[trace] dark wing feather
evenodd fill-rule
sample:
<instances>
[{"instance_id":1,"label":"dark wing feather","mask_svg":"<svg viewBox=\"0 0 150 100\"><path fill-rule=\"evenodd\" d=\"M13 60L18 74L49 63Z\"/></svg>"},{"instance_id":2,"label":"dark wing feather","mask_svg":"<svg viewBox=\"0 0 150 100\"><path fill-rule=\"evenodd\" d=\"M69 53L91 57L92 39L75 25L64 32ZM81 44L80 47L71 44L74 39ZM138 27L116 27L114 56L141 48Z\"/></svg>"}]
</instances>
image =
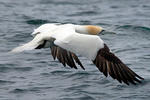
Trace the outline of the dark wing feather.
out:
<instances>
[{"instance_id":1,"label":"dark wing feather","mask_svg":"<svg viewBox=\"0 0 150 100\"><path fill-rule=\"evenodd\" d=\"M93 62L102 73L103 71L103 73L107 78L108 74L113 78L116 79L121 83L123 82L127 84L128 85L130 84L128 83L136 84L136 82L137 82L141 83L141 79L144 79L138 75L134 72L128 67L117 57L112 53L110 51L106 44L103 46L105 47L99 50L95 59Z\"/></svg>"},{"instance_id":2,"label":"dark wing feather","mask_svg":"<svg viewBox=\"0 0 150 100\"><path fill-rule=\"evenodd\" d=\"M73 52L72 55L72 56L76 62L77 64L78 62L78 66L79 64L84 71L85 69L84 67L78 58Z\"/></svg>"},{"instance_id":3,"label":"dark wing feather","mask_svg":"<svg viewBox=\"0 0 150 100\"><path fill-rule=\"evenodd\" d=\"M46 40L42 43L44 44L41 44L37 47L34 49L40 49L44 47L47 41Z\"/></svg>"},{"instance_id":4,"label":"dark wing feather","mask_svg":"<svg viewBox=\"0 0 150 100\"><path fill-rule=\"evenodd\" d=\"M51 53L55 61L56 57L59 61L61 63L65 66L66 66L66 64L72 68L73 68L77 69L77 67L75 63L75 62L79 65L80 65L82 69L85 69L80 61L77 56L73 53L62 48L55 45L54 45L50 47L51 49Z\"/></svg>"}]
</instances>

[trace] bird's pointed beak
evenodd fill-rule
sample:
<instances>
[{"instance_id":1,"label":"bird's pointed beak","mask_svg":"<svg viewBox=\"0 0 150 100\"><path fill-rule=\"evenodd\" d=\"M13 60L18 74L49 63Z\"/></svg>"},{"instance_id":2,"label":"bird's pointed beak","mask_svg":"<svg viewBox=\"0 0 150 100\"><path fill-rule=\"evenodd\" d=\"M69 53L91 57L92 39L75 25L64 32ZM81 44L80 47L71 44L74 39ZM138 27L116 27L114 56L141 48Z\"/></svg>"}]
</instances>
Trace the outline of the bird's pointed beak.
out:
<instances>
[{"instance_id":1,"label":"bird's pointed beak","mask_svg":"<svg viewBox=\"0 0 150 100\"><path fill-rule=\"evenodd\" d=\"M106 31L104 29L98 34L104 34Z\"/></svg>"},{"instance_id":2,"label":"bird's pointed beak","mask_svg":"<svg viewBox=\"0 0 150 100\"><path fill-rule=\"evenodd\" d=\"M107 31L103 29L99 34L103 34L101 35L108 34L117 34L114 32Z\"/></svg>"}]
</instances>

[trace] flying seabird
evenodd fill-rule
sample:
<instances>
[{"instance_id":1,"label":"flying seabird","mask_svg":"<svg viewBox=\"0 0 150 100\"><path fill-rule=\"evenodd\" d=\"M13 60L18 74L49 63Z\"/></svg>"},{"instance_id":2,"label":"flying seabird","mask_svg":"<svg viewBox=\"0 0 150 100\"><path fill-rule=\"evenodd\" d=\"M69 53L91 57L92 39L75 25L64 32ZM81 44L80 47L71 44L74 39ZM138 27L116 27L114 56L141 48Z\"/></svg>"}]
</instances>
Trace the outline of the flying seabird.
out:
<instances>
[{"instance_id":1,"label":"flying seabird","mask_svg":"<svg viewBox=\"0 0 150 100\"><path fill-rule=\"evenodd\" d=\"M144 78L143 78L138 75L128 67L116 56L112 53L108 47L100 37L100 36L97 35L100 34L104 31L102 27L91 25L84 25L64 24L45 24L34 30L35 31L31 34L35 37L34 38L33 40L21 46L15 48L10 52L21 52L27 50L46 48L50 47L51 51L51 53L54 59L58 59L60 63L61 63L65 66L67 65L73 68L77 69L76 63L80 65L82 69L85 69L81 62L77 56L76 54L82 55L82 56L86 57L92 61L101 72L107 77L109 73L112 78L117 80L121 83L123 82L127 84L131 83L135 85L138 81L139 84Z\"/></svg>"}]
</instances>

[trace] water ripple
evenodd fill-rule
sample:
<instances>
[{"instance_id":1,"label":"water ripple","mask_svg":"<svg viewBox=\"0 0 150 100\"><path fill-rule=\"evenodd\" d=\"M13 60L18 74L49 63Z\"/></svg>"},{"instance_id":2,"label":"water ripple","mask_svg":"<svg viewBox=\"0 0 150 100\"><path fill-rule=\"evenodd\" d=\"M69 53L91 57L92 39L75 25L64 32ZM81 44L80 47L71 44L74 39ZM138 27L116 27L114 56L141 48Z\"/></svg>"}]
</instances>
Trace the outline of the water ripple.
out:
<instances>
[{"instance_id":1,"label":"water ripple","mask_svg":"<svg viewBox=\"0 0 150 100\"><path fill-rule=\"evenodd\" d=\"M0 67L0 72L3 72L14 71L12 70L17 71L22 71L22 72L26 71L30 71L34 68L30 67Z\"/></svg>"},{"instance_id":2,"label":"water ripple","mask_svg":"<svg viewBox=\"0 0 150 100\"><path fill-rule=\"evenodd\" d=\"M141 26L131 25L124 25L116 27L116 29L121 30L121 29L126 30L139 31L140 31L144 32L142 31L146 32L150 32L150 27Z\"/></svg>"},{"instance_id":3,"label":"water ripple","mask_svg":"<svg viewBox=\"0 0 150 100\"><path fill-rule=\"evenodd\" d=\"M6 85L15 83L16 82L12 81L0 80L0 85Z\"/></svg>"},{"instance_id":4,"label":"water ripple","mask_svg":"<svg viewBox=\"0 0 150 100\"><path fill-rule=\"evenodd\" d=\"M39 25L47 23L49 23L49 21L48 20L36 19L30 19L32 20L27 20L26 23L28 24L35 25Z\"/></svg>"},{"instance_id":5,"label":"water ripple","mask_svg":"<svg viewBox=\"0 0 150 100\"><path fill-rule=\"evenodd\" d=\"M97 12L93 11L85 11L81 12L76 12L75 14L71 14L67 16L84 16L97 14Z\"/></svg>"}]
</instances>

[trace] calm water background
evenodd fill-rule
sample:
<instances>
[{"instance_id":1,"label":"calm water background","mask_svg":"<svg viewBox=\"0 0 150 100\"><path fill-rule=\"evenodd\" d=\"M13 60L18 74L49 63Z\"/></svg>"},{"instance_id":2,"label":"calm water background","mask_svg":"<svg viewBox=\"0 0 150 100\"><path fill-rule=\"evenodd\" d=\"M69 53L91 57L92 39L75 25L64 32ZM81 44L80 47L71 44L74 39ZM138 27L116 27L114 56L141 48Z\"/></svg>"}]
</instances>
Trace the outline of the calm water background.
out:
<instances>
[{"instance_id":1,"label":"calm water background","mask_svg":"<svg viewBox=\"0 0 150 100\"><path fill-rule=\"evenodd\" d=\"M150 0L0 0L0 100L149 100L150 98ZM37 26L48 22L72 23L77 24L88 24L99 25L112 32L114 32L117 34L107 34L100 36L108 45L115 54L122 59L125 63L138 74L145 78L142 84L136 85L137 86L132 85L128 86L124 84L121 84L109 77L105 78L103 74L99 72L92 62L83 57L80 58L86 68L86 72L81 69L76 70L69 68L65 68L57 61L53 60L49 49L37 50L32 51L28 52L24 52L16 55L7 53L13 48L19 45L29 41L33 38L30 35L34 28L39 27Z\"/></svg>"}]
</instances>

